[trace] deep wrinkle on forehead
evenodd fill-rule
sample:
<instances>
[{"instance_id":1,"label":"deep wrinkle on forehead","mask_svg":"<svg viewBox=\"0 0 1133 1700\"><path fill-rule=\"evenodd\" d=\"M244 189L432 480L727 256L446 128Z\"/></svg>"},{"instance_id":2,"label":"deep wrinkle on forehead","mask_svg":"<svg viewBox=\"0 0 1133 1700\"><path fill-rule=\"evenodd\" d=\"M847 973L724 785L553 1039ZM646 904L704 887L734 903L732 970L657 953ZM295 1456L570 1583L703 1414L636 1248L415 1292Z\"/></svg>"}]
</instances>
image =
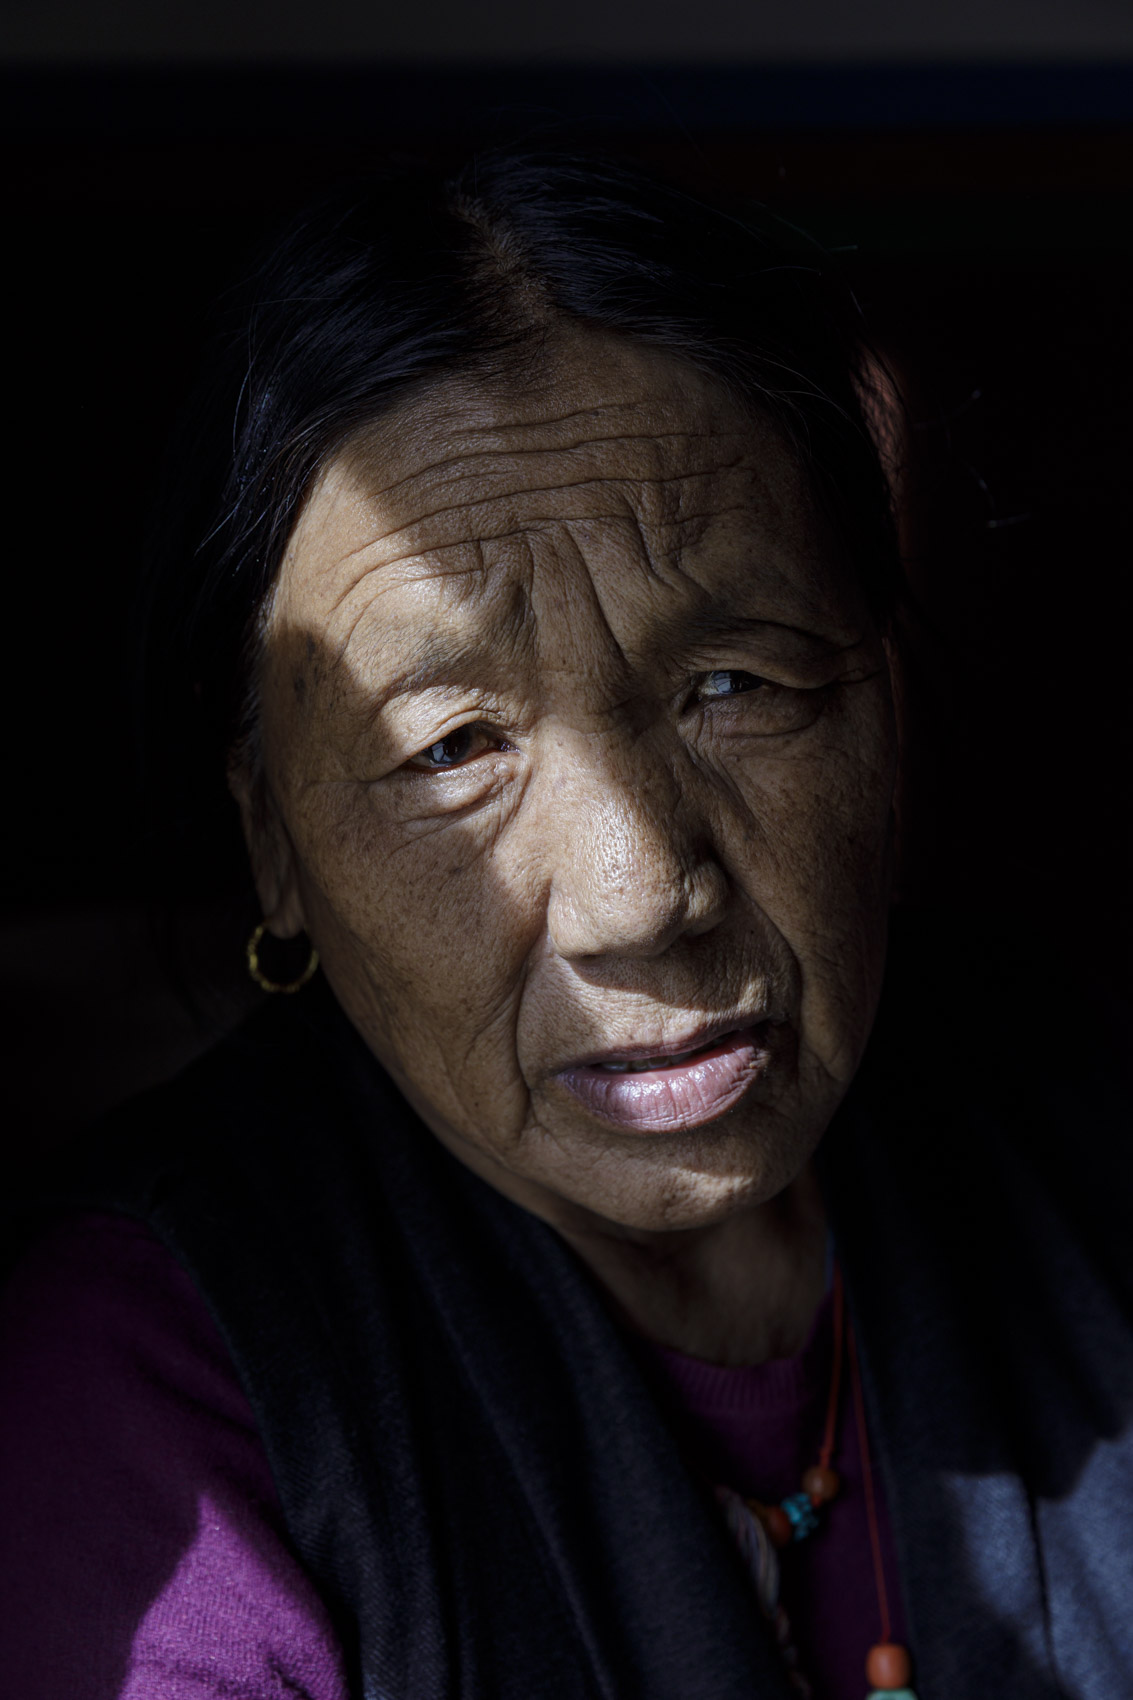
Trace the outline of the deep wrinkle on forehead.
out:
<instances>
[{"instance_id":1,"label":"deep wrinkle on forehead","mask_svg":"<svg viewBox=\"0 0 1133 1700\"><path fill-rule=\"evenodd\" d=\"M453 474L451 461L437 479L433 462L418 463L411 476L390 485L372 475L355 475L368 500L370 534L361 547L339 563L342 583L334 606L349 599L369 570L406 568L409 579L419 573L465 572L481 567L485 548L567 525L622 528L638 546L642 563L660 580L679 573L682 561L729 514L739 517L768 509L767 495L739 450L739 439L713 436L670 438L665 446L652 437L609 438L602 446L607 458L595 465L579 465L576 449L484 451L464 474ZM677 462L646 473L631 464L637 448L656 461L680 442L697 445L703 465ZM778 529L779 515L764 511L768 529ZM538 453L538 477L529 461Z\"/></svg>"},{"instance_id":2,"label":"deep wrinkle on forehead","mask_svg":"<svg viewBox=\"0 0 1133 1700\"><path fill-rule=\"evenodd\" d=\"M736 466L707 473L674 473L669 483L680 493L692 480L717 487L718 497L674 518L650 511L649 490L618 467L597 478L540 487L538 506L509 480L509 495L436 507L408 521L387 512L385 491L352 478L349 490L324 482L319 524L352 546L332 556L302 536L304 564L299 571L327 620L355 617L356 599L438 578L472 576L498 570L501 556L493 547L566 530L577 541L595 539L614 546L620 556L632 553L641 567L663 585L694 584L711 577L712 556L723 566L730 548L747 555L763 594L790 585L784 609L805 615L812 579L827 577L830 562L817 529L805 513L792 521L770 505L765 487L754 487L753 469ZM351 533L327 513L327 497L335 507L353 509ZM766 622L776 623L776 612L769 607ZM799 578L799 564L815 569ZM777 622L806 626L807 619Z\"/></svg>"}]
</instances>

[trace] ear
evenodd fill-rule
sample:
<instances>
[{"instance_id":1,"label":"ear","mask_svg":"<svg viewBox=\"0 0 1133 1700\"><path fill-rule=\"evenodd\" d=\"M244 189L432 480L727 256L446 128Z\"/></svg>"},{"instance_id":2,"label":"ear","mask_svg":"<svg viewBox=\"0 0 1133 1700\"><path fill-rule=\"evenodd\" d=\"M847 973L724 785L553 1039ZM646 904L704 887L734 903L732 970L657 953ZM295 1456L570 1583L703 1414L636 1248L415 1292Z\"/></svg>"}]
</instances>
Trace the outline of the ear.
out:
<instances>
[{"instance_id":1,"label":"ear","mask_svg":"<svg viewBox=\"0 0 1133 1700\"><path fill-rule=\"evenodd\" d=\"M257 763L254 767L245 757L237 756L230 763L228 770L228 787L238 806L255 885L267 931L280 938L291 938L305 930L306 922L299 883L297 857L279 808L265 776Z\"/></svg>"}]
</instances>

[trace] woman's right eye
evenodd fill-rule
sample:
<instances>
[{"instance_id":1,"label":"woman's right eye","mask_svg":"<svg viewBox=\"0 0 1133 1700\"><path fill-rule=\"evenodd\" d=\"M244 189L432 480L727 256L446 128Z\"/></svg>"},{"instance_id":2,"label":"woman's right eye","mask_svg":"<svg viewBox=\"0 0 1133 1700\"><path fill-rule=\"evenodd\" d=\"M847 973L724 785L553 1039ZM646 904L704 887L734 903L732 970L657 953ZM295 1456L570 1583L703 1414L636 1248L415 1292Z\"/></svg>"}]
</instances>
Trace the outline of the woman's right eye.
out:
<instances>
[{"instance_id":1,"label":"woman's right eye","mask_svg":"<svg viewBox=\"0 0 1133 1700\"><path fill-rule=\"evenodd\" d=\"M406 765L427 772L440 772L457 768L491 749L509 748L499 738L493 737L483 728L472 724L462 726L410 758Z\"/></svg>"}]
</instances>

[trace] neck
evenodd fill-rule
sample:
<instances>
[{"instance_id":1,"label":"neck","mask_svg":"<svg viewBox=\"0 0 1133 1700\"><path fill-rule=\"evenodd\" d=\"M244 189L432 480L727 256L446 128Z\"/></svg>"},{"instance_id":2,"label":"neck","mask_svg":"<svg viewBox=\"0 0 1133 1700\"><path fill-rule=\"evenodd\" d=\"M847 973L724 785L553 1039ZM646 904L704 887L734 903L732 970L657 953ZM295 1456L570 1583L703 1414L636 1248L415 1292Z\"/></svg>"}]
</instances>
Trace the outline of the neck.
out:
<instances>
[{"instance_id":1,"label":"neck","mask_svg":"<svg viewBox=\"0 0 1133 1700\"><path fill-rule=\"evenodd\" d=\"M708 1228L629 1238L573 1226L561 1232L606 1289L627 1327L672 1350L726 1366L754 1365L771 1358L793 1356L803 1348L825 1289L827 1223L814 1171L809 1167L777 1197Z\"/></svg>"}]
</instances>

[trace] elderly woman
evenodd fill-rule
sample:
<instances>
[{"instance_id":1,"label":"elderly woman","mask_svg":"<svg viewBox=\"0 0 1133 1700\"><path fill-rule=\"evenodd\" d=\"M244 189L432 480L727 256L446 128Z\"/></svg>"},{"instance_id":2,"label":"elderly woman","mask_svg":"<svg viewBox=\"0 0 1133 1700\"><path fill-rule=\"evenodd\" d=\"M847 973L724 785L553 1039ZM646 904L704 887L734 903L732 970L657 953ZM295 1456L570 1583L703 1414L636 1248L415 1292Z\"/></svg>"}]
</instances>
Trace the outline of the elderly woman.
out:
<instances>
[{"instance_id":1,"label":"elderly woman","mask_svg":"<svg viewBox=\"0 0 1133 1700\"><path fill-rule=\"evenodd\" d=\"M1064 994L1043 1009L1044 1069L979 1035L980 1006L1006 1030L979 941L953 933L930 965L949 987L873 1029L882 989L894 841L896 557L888 494L867 420L880 417L836 291L793 235L719 214L611 167L512 156L477 161L460 177L373 186L304 220L258 279L227 489L200 548L164 562L203 734L238 803L262 916L247 949L264 1007L185 1075L122 1112L36 1210L6 1301L1 1666L12 1699L731 1700L811 1694L818 1700L1037 1700L1133 1694L1133 1395L1122 1139L1080 1053L1060 1081Z\"/></svg>"}]
</instances>

